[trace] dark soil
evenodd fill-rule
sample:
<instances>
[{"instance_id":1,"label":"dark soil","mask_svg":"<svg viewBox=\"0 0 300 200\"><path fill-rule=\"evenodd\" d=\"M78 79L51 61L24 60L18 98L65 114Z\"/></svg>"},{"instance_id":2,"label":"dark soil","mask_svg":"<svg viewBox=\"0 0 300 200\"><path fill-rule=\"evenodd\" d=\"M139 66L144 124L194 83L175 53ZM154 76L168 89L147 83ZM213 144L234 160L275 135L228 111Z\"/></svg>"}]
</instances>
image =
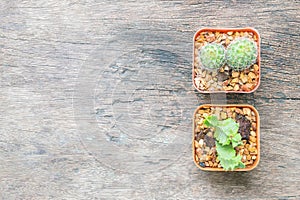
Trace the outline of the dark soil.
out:
<instances>
[{"instance_id":1,"label":"dark soil","mask_svg":"<svg viewBox=\"0 0 300 200\"><path fill-rule=\"evenodd\" d=\"M198 141L201 139L204 139L205 134L203 130L202 130L198 133L197 134L195 138L197 142Z\"/></svg>"},{"instance_id":2,"label":"dark soil","mask_svg":"<svg viewBox=\"0 0 300 200\"><path fill-rule=\"evenodd\" d=\"M205 135L204 138L204 142L206 145L206 146L210 147L210 148L215 146L215 139L214 138L207 135Z\"/></svg>"},{"instance_id":3,"label":"dark soil","mask_svg":"<svg viewBox=\"0 0 300 200\"><path fill-rule=\"evenodd\" d=\"M238 132L241 134L242 138L242 139L247 140L249 140L250 133L251 123L244 115L238 114L237 113L236 120L238 124L239 122L239 128Z\"/></svg>"},{"instance_id":4,"label":"dark soil","mask_svg":"<svg viewBox=\"0 0 300 200\"><path fill-rule=\"evenodd\" d=\"M220 72L217 77L218 81L221 81L222 82L228 79L229 77L229 75L224 72L222 73Z\"/></svg>"}]
</instances>

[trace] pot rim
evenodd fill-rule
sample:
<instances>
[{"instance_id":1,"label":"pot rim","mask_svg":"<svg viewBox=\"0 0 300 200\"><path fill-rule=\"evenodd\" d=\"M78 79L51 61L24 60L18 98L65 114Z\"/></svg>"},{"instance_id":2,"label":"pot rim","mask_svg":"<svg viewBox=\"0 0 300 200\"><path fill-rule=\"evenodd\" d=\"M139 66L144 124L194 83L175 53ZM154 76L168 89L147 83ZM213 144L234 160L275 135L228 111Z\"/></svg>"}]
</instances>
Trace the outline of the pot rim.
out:
<instances>
[{"instance_id":1,"label":"pot rim","mask_svg":"<svg viewBox=\"0 0 300 200\"><path fill-rule=\"evenodd\" d=\"M250 171L257 167L258 163L259 165L260 157L260 117L258 112L255 108L254 106L247 104L205 104L198 106L195 110L193 116L193 125L192 144L193 160L196 166L200 169L204 171L219 171L226 172L245 171ZM256 122L256 130L257 156L256 154L257 157L254 163L249 167L236 169L232 171L226 171L222 168L202 167L198 164L196 160L195 143L194 144L195 138L195 116L198 110L204 107L237 107L250 108L255 114L257 119Z\"/></svg>"},{"instance_id":2,"label":"pot rim","mask_svg":"<svg viewBox=\"0 0 300 200\"><path fill-rule=\"evenodd\" d=\"M240 28L216 28L204 27L200 29L194 34L193 41L193 55L192 74L192 80L194 88L199 92L203 94L220 93L239 93L241 94L252 93L257 90L260 85L261 81L261 63L260 65L261 57L261 48L260 50L261 38L259 32L254 28L250 27ZM238 31L246 31L254 33L257 37L257 49L258 53L257 58L257 64L259 68L259 72L258 81L257 85L251 90L249 91L224 91L226 90L220 91L213 91L201 90L198 88L197 87L195 83L195 73L194 69L195 63L195 52L194 54L195 48L195 40L198 35L204 31L217 31L221 32Z\"/></svg>"}]
</instances>

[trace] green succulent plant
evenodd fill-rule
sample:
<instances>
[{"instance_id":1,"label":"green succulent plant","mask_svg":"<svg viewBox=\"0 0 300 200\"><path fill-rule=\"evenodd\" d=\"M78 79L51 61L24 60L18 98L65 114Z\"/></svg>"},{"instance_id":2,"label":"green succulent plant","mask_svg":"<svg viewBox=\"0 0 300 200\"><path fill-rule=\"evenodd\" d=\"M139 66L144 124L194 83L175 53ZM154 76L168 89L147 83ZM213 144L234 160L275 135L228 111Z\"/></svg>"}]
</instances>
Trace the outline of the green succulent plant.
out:
<instances>
[{"instance_id":1,"label":"green succulent plant","mask_svg":"<svg viewBox=\"0 0 300 200\"><path fill-rule=\"evenodd\" d=\"M207 69L218 69L225 64L226 58L225 53L225 49L221 44L213 43L209 43L204 46L201 49L199 53L200 62L202 66L203 67Z\"/></svg>"},{"instance_id":2,"label":"green succulent plant","mask_svg":"<svg viewBox=\"0 0 300 200\"><path fill-rule=\"evenodd\" d=\"M216 149L221 166L227 171L230 170L234 170L238 168L245 168L245 164L242 161L242 156L236 153L236 152L235 148L243 144L241 135L238 133L239 127L240 125L232 118L228 118L224 120L219 121L217 116L212 115L207 117L206 117L202 124L206 125L208 127L214 127L215 129L214 133L214 137L216 140Z\"/></svg>"},{"instance_id":3,"label":"green succulent plant","mask_svg":"<svg viewBox=\"0 0 300 200\"><path fill-rule=\"evenodd\" d=\"M247 38L240 38L235 40L227 47L226 56L226 61L229 67L231 67L233 70L238 71L245 69L249 67L256 62L257 56L257 47L256 43L251 40Z\"/></svg>"}]
</instances>

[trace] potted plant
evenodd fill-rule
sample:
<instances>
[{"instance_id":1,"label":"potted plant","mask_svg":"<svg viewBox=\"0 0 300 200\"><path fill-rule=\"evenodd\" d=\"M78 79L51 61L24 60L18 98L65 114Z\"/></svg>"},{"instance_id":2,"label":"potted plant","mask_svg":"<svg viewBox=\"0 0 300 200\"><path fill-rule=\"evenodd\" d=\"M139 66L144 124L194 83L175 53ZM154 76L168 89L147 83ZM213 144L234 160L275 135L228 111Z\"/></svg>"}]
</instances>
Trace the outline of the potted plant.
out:
<instances>
[{"instance_id":1,"label":"potted plant","mask_svg":"<svg viewBox=\"0 0 300 200\"><path fill-rule=\"evenodd\" d=\"M196 32L193 43L193 61L192 78L194 87L201 93L217 93L221 92L232 93L249 93L255 91L258 87L260 83L260 35L255 29L251 28L223 29L215 28L203 28Z\"/></svg>"},{"instance_id":2,"label":"potted plant","mask_svg":"<svg viewBox=\"0 0 300 200\"><path fill-rule=\"evenodd\" d=\"M198 107L195 111L193 121L193 140L192 144L194 161L197 167L206 171L248 171L253 169L258 165L260 158L260 119L257 111L252 105L239 105L235 104L229 105L214 105L206 104Z\"/></svg>"}]
</instances>

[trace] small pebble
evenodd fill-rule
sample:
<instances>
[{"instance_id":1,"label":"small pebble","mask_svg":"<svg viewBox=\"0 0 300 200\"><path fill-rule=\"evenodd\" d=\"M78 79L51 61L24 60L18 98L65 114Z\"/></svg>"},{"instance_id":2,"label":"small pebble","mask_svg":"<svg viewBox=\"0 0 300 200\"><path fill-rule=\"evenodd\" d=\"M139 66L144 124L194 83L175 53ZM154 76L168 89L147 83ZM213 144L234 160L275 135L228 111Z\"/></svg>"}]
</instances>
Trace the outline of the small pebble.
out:
<instances>
[{"instance_id":1,"label":"small pebble","mask_svg":"<svg viewBox=\"0 0 300 200\"><path fill-rule=\"evenodd\" d=\"M206 136L211 137L213 137L213 133L214 132L210 131L206 134Z\"/></svg>"},{"instance_id":2,"label":"small pebble","mask_svg":"<svg viewBox=\"0 0 300 200\"><path fill-rule=\"evenodd\" d=\"M205 119L201 118L200 119L197 124L202 125L204 120Z\"/></svg>"},{"instance_id":3,"label":"small pebble","mask_svg":"<svg viewBox=\"0 0 300 200\"><path fill-rule=\"evenodd\" d=\"M244 83L246 83L248 81L248 77L249 76L245 75L246 74L242 72L241 74L240 72L240 80Z\"/></svg>"},{"instance_id":4,"label":"small pebble","mask_svg":"<svg viewBox=\"0 0 300 200\"><path fill-rule=\"evenodd\" d=\"M234 91L238 91L240 88L238 84L236 84L233 89Z\"/></svg>"},{"instance_id":5,"label":"small pebble","mask_svg":"<svg viewBox=\"0 0 300 200\"><path fill-rule=\"evenodd\" d=\"M249 139L251 142L256 142L256 138L252 136L250 136Z\"/></svg>"},{"instance_id":6,"label":"small pebble","mask_svg":"<svg viewBox=\"0 0 300 200\"><path fill-rule=\"evenodd\" d=\"M239 114L243 114L243 112L240 108L236 108L235 112Z\"/></svg>"},{"instance_id":7,"label":"small pebble","mask_svg":"<svg viewBox=\"0 0 300 200\"><path fill-rule=\"evenodd\" d=\"M239 152L240 155L243 155L244 151L243 147Z\"/></svg>"},{"instance_id":8,"label":"small pebble","mask_svg":"<svg viewBox=\"0 0 300 200\"><path fill-rule=\"evenodd\" d=\"M223 86L223 89L227 91L233 90L233 87L231 86Z\"/></svg>"},{"instance_id":9,"label":"small pebble","mask_svg":"<svg viewBox=\"0 0 300 200\"><path fill-rule=\"evenodd\" d=\"M245 165L249 165L253 164L253 160L252 160L245 162Z\"/></svg>"},{"instance_id":10,"label":"small pebble","mask_svg":"<svg viewBox=\"0 0 300 200\"><path fill-rule=\"evenodd\" d=\"M247 158L247 156L245 154L242 158L242 162L246 162Z\"/></svg>"},{"instance_id":11,"label":"small pebble","mask_svg":"<svg viewBox=\"0 0 300 200\"><path fill-rule=\"evenodd\" d=\"M246 115L250 116L251 114L251 109L249 108L243 108L243 114Z\"/></svg>"},{"instance_id":12,"label":"small pebble","mask_svg":"<svg viewBox=\"0 0 300 200\"><path fill-rule=\"evenodd\" d=\"M249 160L251 160L252 157L249 155L247 155L246 159Z\"/></svg>"},{"instance_id":13,"label":"small pebble","mask_svg":"<svg viewBox=\"0 0 300 200\"><path fill-rule=\"evenodd\" d=\"M252 123L252 130L255 131L256 131L256 123Z\"/></svg>"},{"instance_id":14,"label":"small pebble","mask_svg":"<svg viewBox=\"0 0 300 200\"><path fill-rule=\"evenodd\" d=\"M208 113L203 113L203 117L205 118L208 117Z\"/></svg>"},{"instance_id":15,"label":"small pebble","mask_svg":"<svg viewBox=\"0 0 300 200\"><path fill-rule=\"evenodd\" d=\"M200 114L206 113L205 112L205 110L202 110L202 109L197 112Z\"/></svg>"},{"instance_id":16,"label":"small pebble","mask_svg":"<svg viewBox=\"0 0 300 200\"><path fill-rule=\"evenodd\" d=\"M256 136L256 132L254 131L250 131L250 135L254 137Z\"/></svg>"},{"instance_id":17,"label":"small pebble","mask_svg":"<svg viewBox=\"0 0 300 200\"><path fill-rule=\"evenodd\" d=\"M203 45L201 43L197 42L195 44L195 48L197 49L201 49L199 48Z\"/></svg>"},{"instance_id":18,"label":"small pebble","mask_svg":"<svg viewBox=\"0 0 300 200\"><path fill-rule=\"evenodd\" d=\"M211 151L210 150L210 147L207 146L207 148L206 146L204 150L207 152Z\"/></svg>"},{"instance_id":19,"label":"small pebble","mask_svg":"<svg viewBox=\"0 0 300 200\"><path fill-rule=\"evenodd\" d=\"M257 155L257 150L256 150L252 152L250 152L250 155Z\"/></svg>"},{"instance_id":20,"label":"small pebble","mask_svg":"<svg viewBox=\"0 0 300 200\"><path fill-rule=\"evenodd\" d=\"M235 84L239 82L239 79L237 78L235 78L231 80L232 81L230 82Z\"/></svg>"},{"instance_id":21,"label":"small pebble","mask_svg":"<svg viewBox=\"0 0 300 200\"><path fill-rule=\"evenodd\" d=\"M201 148L197 148L196 150L196 154L200 159L202 157L202 153Z\"/></svg>"},{"instance_id":22,"label":"small pebble","mask_svg":"<svg viewBox=\"0 0 300 200\"><path fill-rule=\"evenodd\" d=\"M241 88L242 90L247 92L251 90L250 89L247 85L242 85Z\"/></svg>"},{"instance_id":23,"label":"small pebble","mask_svg":"<svg viewBox=\"0 0 300 200\"><path fill-rule=\"evenodd\" d=\"M198 144L199 144L200 147L203 147L204 141L203 139L200 139Z\"/></svg>"},{"instance_id":24,"label":"small pebble","mask_svg":"<svg viewBox=\"0 0 300 200\"><path fill-rule=\"evenodd\" d=\"M223 34L221 38L223 40L227 39L226 38L226 34Z\"/></svg>"},{"instance_id":25,"label":"small pebble","mask_svg":"<svg viewBox=\"0 0 300 200\"><path fill-rule=\"evenodd\" d=\"M250 147L249 149L250 153L257 153L257 151L256 147Z\"/></svg>"},{"instance_id":26,"label":"small pebble","mask_svg":"<svg viewBox=\"0 0 300 200\"><path fill-rule=\"evenodd\" d=\"M203 162L199 162L199 165L204 168L205 167L206 167L205 163Z\"/></svg>"},{"instance_id":27,"label":"small pebble","mask_svg":"<svg viewBox=\"0 0 300 200\"><path fill-rule=\"evenodd\" d=\"M229 38L226 38L225 43L226 46L228 46L230 42Z\"/></svg>"},{"instance_id":28,"label":"small pebble","mask_svg":"<svg viewBox=\"0 0 300 200\"><path fill-rule=\"evenodd\" d=\"M235 78L239 77L239 74L241 73L234 71L232 73L232 77Z\"/></svg>"},{"instance_id":29,"label":"small pebble","mask_svg":"<svg viewBox=\"0 0 300 200\"><path fill-rule=\"evenodd\" d=\"M249 83L251 79L251 83L253 79L256 79L256 74L252 72L251 71L248 75L248 76Z\"/></svg>"},{"instance_id":30,"label":"small pebble","mask_svg":"<svg viewBox=\"0 0 300 200\"><path fill-rule=\"evenodd\" d=\"M212 157L210 156L206 156L206 161L210 161Z\"/></svg>"},{"instance_id":31,"label":"small pebble","mask_svg":"<svg viewBox=\"0 0 300 200\"><path fill-rule=\"evenodd\" d=\"M220 116L222 120L227 119L227 113L225 112L221 112Z\"/></svg>"},{"instance_id":32,"label":"small pebble","mask_svg":"<svg viewBox=\"0 0 300 200\"><path fill-rule=\"evenodd\" d=\"M215 39L215 35L214 34L210 34L210 35L206 37L207 41L209 42L213 42Z\"/></svg>"},{"instance_id":33,"label":"small pebble","mask_svg":"<svg viewBox=\"0 0 300 200\"><path fill-rule=\"evenodd\" d=\"M202 155L200 158L200 162L205 162L206 160L206 155Z\"/></svg>"}]
</instances>

